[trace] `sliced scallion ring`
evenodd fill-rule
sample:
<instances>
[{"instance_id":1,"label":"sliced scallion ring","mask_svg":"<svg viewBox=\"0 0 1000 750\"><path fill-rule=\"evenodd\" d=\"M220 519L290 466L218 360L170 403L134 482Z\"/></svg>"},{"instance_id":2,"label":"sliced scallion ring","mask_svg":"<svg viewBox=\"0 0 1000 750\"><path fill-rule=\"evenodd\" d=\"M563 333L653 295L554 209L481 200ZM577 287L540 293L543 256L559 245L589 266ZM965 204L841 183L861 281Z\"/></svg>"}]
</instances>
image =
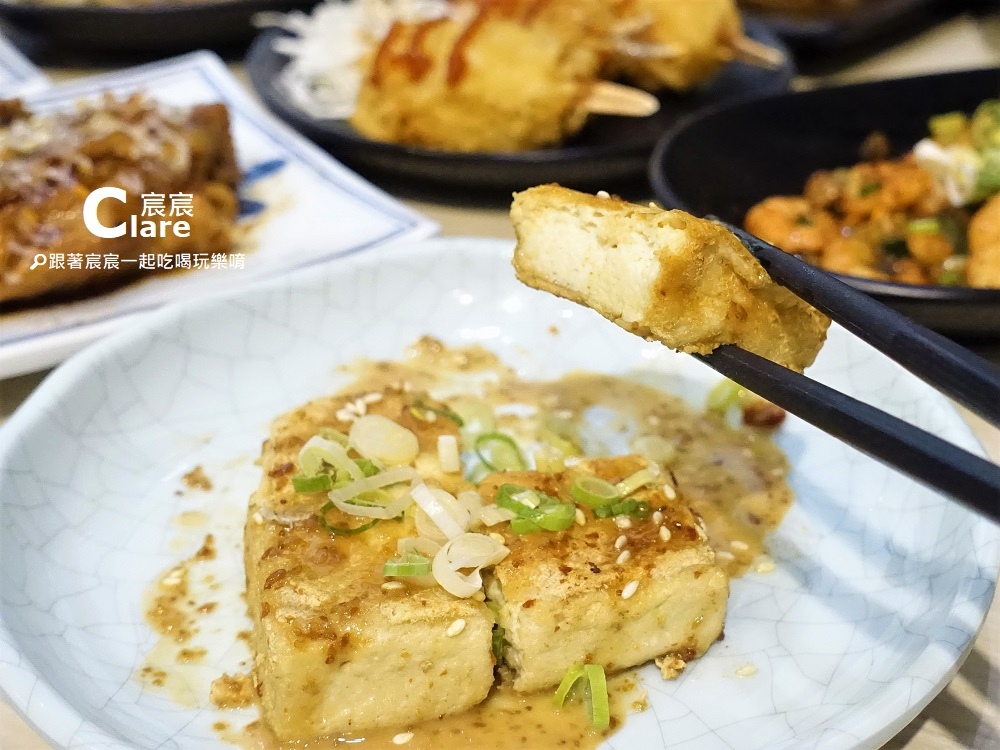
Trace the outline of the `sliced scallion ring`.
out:
<instances>
[{"instance_id":1,"label":"sliced scallion ring","mask_svg":"<svg viewBox=\"0 0 1000 750\"><path fill-rule=\"evenodd\" d=\"M724 379L712 388L709 393L706 400L706 409L712 413L724 416L731 406L736 405L738 399L741 386L733 381L728 379Z\"/></svg>"},{"instance_id":2,"label":"sliced scallion ring","mask_svg":"<svg viewBox=\"0 0 1000 750\"><path fill-rule=\"evenodd\" d=\"M332 502L328 502L320 509L319 518L321 523L327 532L335 536L347 536L359 534L372 528L379 523L380 519L374 519L357 527L337 527L330 524L326 518L326 514L335 507Z\"/></svg>"},{"instance_id":3,"label":"sliced scallion ring","mask_svg":"<svg viewBox=\"0 0 1000 750\"><path fill-rule=\"evenodd\" d=\"M298 462L301 472L308 476L313 476L324 472L324 466L331 466L339 472L343 472L355 479L362 479L364 475L360 468L348 455L344 447L339 443L316 435L309 439L303 446L298 455Z\"/></svg>"},{"instance_id":4,"label":"sliced scallion ring","mask_svg":"<svg viewBox=\"0 0 1000 750\"><path fill-rule=\"evenodd\" d=\"M519 485L506 483L499 487L494 501L497 506L513 512L520 516L525 515L540 503L534 491Z\"/></svg>"},{"instance_id":5,"label":"sliced scallion ring","mask_svg":"<svg viewBox=\"0 0 1000 750\"><path fill-rule=\"evenodd\" d=\"M615 485L621 497L627 497L643 487L653 483L657 480L657 474L648 468L645 468L636 472Z\"/></svg>"},{"instance_id":6,"label":"sliced scallion ring","mask_svg":"<svg viewBox=\"0 0 1000 750\"><path fill-rule=\"evenodd\" d=\"M598 477L589 475L579 477L575 480L570 490L571 496L579 502L591 508L595 508L610 504L619 499L623 495L616 486Z\"/></svg>"},{"instance_id":7,"label":"sliced scallion ring","mask_svg":"<svg viewBox=\"0 0 1000 750\"><path fill-rule=\"evenodd\" d=\"M388 560L384 563L382 572L384 577L411 577L427 575L431 573L432 567L431 559L415 552L410 552L399 557Z\"/></svg>"},{"instance_id":8,"label":"sliced scallion ring","mask_svg":"<svg viewBox=\"0 0 1000 750\"><path fill-rule=\"evenodd\" d=\"M627 516L637 518L645 518L649 516L651 512L651 508L648 502L631 499L594 509L595 515L600 518L609 518L619 516Z\"/></svg>"},{"instance_id":9,"label":"sliced scallion ring","mask_svg":"<svg viewBox=\"0 0 1000 750\"><path fill-rule=\"evenodd\" d=\"M576 507L571 503L558 503L544 504L532 512L528 518L544 531L563 531L569 528L575 523Z\"/></svg>"},{"instance_id":10,"label":"sliced scallion ring","mask_svg":"<svg viewBox=\"0 0 1000 750\"><path fill-rule=\"evenodd\" d=\"M297 493L312 493L330 491L333 487L333 478L327 474L320 474L313 476L308 476L302 473L293 476L291 480L293 488Z\"/></svg>"},{"instance_id":11,"label":"sliced scallion ring","mask_svg":"<svg viewBox=\"0 0 1000 750\"><path fill-rule=\"evenodd\" d=\"M573 665L567 672L558 687L555 694L555 704L557 708L561 708L564 704L566 699L573 688L579 680L585 677L585 669L583 665Z\"/></svg>"},{"instance_id":12,"label":"sliced scallion ring","mask_svg":"<svg viewBox=\"0 0 1000 750\"><path fill-rule=\"evenodd\" d=\"M512 437L499 432L487 432L477 436L474 445L474 450L484 465L492 471L523 470L527 468L527 463L521 450Z\"/></svg>"},{"instance_id":13,"label":"sliced scallion ring","mask_svg":"<svg viewBox=\"0 0 1000 750\"><path fill-rule=\"evenodd\" d=\"M528 518L519 517L511 520L510 525L511 532L518 535L522 535L537 532L542 530L541 526L540 526L532 520Z\"/></svg>"},{"instance_id":14,"label":"sliced scallion ring","mask_svg":"<svg viewBox=\"0 0 1000 750\"><path fill-rule=\"evenodd\" d=\"M610 704L605 672L602 666L593 664L584 665L584 673L589 684L590 692L591 722L596 729L607 729L610 724Z\"/></svg>"},{"instance_id":15,"label":"sliced scallion ring","mask_svg":"<svg viewBox=\"0 0 1000 750\"><path fill-rule=\"evenodd\" d=\"M422 399L417 399L410 408L411 414L417 419L424 421L434 421L427 415L433 415L443 417L455 423L459 428L464 427L465 422L459 414L445 405L441 404L431 404Z\"/></svg>"}]
</instances>

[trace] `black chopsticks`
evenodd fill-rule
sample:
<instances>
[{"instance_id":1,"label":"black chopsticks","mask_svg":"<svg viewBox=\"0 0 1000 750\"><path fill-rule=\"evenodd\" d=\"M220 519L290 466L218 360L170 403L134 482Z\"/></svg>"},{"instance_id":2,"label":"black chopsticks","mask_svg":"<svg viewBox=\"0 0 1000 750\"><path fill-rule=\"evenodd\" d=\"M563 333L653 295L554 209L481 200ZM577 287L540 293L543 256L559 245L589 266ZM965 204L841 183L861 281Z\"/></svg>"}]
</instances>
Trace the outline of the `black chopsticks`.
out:
<instances>
[{"instance_id":1,"label":"black chopsticks","mask_svg":"<svg viewBox=\"0 0 1000 750\"><path fill-rule=\"evenodd\" d=\"M699 357L723 375L878 460L955 499L1000 523L1000 468L914 426L757 355L730 345ZM968 351L838 280L833 276L737 228L727 225L775 280L928 383L1000 427L1000 370Z\"/></svg>"},{"instance_id":2,"label":"black chopsticks","mask_svg":"<svg viewBox=\"0 0 1000 750\"><path fill-rule=\"evenodd\" d=\"M955 499L995 521L1000 523L1000 467L965 451L908 423L764 358L728 344L698 357L725 376L870 456Z\"/></svg>"},{"instance_id":3,"label":"black chopsticks","mask_svg":"<svg viewBox=\"0 0 1000 750\"><path fill-rule=\"evenodd\" d=\"M963 347L928 329L842 282L834 276L735 227L727 225L757 259L773 279L917 376L1000 428L1000 370Z\"/></svg>"}]
</instances>

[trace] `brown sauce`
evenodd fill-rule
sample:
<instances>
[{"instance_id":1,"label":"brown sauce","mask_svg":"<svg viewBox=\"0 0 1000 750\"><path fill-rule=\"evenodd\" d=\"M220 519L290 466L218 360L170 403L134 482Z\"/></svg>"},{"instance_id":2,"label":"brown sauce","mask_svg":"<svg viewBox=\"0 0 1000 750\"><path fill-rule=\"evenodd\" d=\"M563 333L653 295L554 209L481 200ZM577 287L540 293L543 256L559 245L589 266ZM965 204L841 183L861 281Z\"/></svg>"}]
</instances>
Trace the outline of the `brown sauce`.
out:
<instances>
[{"instance_id":1,"label":"brown sauce","mask_svg":"<svg viewBox=\"0 0 1000 750\"><path fill-rule=\"evenodd\" d=\"M552 691L521 695L506 687L495 688L485 701L466 712L415 725L382 729L362 734L347 734L304 741L279 742L260 722L253 722L241 732L224 733L222 738L249 750L338 750L359 745L369 750L388 750L402 747L408 750L436 750L487 747L491 750L522 750L526 748L571 748L585 750L596 748L621 725L627 714L643 710L648 706L645 695L637 693L635 678L628 672L609 678L608 685L612 708L611 728L603 731L593 728L588 720L587 709L582 701L569 699L561 710L555 707ZM413 737L400 745L393 738L411 733Z\"/></svg>"}]
</instances>

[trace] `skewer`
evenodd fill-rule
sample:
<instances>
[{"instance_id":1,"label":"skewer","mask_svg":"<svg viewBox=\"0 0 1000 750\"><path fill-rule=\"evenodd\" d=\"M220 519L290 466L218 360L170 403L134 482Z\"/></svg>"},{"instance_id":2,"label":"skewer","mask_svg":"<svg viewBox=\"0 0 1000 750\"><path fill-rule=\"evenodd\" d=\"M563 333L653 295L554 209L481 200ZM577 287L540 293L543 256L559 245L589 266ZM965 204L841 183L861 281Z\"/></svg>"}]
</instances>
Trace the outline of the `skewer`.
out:
<instances>
[{"instance_id":1,"label":"skewer","mask_svg":"<svg viewBox=\"0 0 1000 750\"><path fill-rule=\"evenodd\" d=\"M653 95L645 91L632 87L605 81L599 81L593 85L587 96L580 104L580 108L590 114L598 114L634 117L647 117L657 112L660 107L659 100Z\"/></svg>"},{"instance_id":2,"label":"skewer","mask_svg":"<svg viewBox=\"0 0 1000 750\"><path fill-rule=\"evenodd\" d=\"M779 68L785 61L785 56L783 52L747 37L741 36L734 40L731 45L732 59L737 60L758 67L773 69Z\"/></svg>"}]
</instances>

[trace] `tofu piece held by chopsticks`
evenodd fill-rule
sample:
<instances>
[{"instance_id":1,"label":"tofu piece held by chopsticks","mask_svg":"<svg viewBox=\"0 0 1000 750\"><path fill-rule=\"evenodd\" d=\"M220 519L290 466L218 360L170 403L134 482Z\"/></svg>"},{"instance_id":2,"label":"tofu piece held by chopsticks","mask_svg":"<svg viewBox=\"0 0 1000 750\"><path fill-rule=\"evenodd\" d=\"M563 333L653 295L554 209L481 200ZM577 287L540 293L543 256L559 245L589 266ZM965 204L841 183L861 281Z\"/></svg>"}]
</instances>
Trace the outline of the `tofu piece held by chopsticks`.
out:
<instances>
[{"instance_id":1,"label":"tofu piece held by chopsticks","mask_svg":"<svg viewBox=\"0 0 1000 750\"><path fill-rule=\"evenodd\" d=\"M586 305L630 332L683 352L705 354L724 344L734 344L799 372L813 362L824 342L830 320L772 279L748 250L724 226L677 211L633 204L611 197L596 197L551 184L515 194L511 215L518 241L513 260L518 278L527 285Z\"/></svg>"}]
</instances>

